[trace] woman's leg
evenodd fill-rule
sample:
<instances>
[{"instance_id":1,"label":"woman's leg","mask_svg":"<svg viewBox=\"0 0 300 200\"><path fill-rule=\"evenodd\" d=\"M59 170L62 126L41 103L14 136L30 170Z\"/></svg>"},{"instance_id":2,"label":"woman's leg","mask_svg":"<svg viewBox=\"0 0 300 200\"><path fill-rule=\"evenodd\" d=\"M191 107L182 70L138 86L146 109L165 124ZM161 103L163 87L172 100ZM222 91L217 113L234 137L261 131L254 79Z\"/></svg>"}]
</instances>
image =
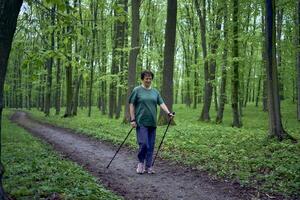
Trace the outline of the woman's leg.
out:
<instances>
[{"instance_id":1,"label":"woman's leg","mask_svg":"<svg viewBox=\"0 0 300 200\"><path fill-rule=\"evenodd\" d=\"M147 127L140 126L142 127L136 127L137 133L137 143L139 144L138 159L140 163L144 163L146 156L147 152L148 140L148 131Z\"/></svg>"},{"instance_id":2,"label":"woman's leg","mask_svg":"<svg viewBox=\"0 0 300 200\"><path fill-rule=\"evenodd\" d=\"M146 169L151 167L152 165L152 161L154 148L155 144L156 132L156 127L148 127L148 140L147 151L145 159L146 159Z\"/></svg>"}]
</instances>

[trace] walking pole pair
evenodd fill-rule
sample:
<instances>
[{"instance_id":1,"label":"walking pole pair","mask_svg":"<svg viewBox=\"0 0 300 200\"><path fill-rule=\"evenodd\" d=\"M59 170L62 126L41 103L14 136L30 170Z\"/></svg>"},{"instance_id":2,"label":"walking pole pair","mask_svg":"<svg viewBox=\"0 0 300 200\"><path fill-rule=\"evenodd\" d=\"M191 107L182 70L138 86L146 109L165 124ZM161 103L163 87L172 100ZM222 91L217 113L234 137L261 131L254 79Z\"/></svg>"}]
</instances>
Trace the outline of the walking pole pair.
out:
<instances>
[{"instance_id":1,"label":"walking pole pair","mask_svg":"<svg viewBox=\"0 0 300 200\"><path fill-rule=\"evenodd\" d=\"M130 131L128 133L126 137L119 147L118 149L109 163L106 168L108 169L110 165L119 151L120 150L122 146L125 142L134 128L133 126Z\"/></svg>"},{"instance_id":2,"label":"walking pole pair","mask_svg":"<svg viewBox=\"0 0 300 200\"><path fill-rule=\"evenodd\" d=\"M162 139L160 143L155 156L152 163L152 166L154 166L155 161L159 151L163 142L167 132L170 124L172 120L172 118L170 118L166 129ZM174 112L171 114L175 115L175 112Z\"/></svg>"}]
</instances>

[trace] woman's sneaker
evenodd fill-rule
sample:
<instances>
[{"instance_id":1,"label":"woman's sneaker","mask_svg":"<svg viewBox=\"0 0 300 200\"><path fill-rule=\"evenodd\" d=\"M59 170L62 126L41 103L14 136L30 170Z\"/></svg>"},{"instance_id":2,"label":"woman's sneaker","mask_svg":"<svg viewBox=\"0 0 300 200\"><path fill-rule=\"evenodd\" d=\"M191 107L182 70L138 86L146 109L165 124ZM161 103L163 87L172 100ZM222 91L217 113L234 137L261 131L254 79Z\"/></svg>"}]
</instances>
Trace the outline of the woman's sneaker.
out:
<instances>
[{"instance_id":1,"label":"woman's sneaker","mask_svg":"<svg viewBox=\"0 0 300 200\"><path fill-rule=\"evenodd\" d=\"M151 174L155 174L155 172L153 168L154 167L150 167L146 169L145 168L145 173Z\"/></svg>"},{"instance_id":2,"label":"woman's sneaker","mask_svg":"<svg viewBox=\"0 0 300 200\"><path fill-rule=\"evenodd\" d=\"M138 163L136 171L138 174L143 174L144 172L144 164L142 163Z\"/></svg>"}]
</instances>

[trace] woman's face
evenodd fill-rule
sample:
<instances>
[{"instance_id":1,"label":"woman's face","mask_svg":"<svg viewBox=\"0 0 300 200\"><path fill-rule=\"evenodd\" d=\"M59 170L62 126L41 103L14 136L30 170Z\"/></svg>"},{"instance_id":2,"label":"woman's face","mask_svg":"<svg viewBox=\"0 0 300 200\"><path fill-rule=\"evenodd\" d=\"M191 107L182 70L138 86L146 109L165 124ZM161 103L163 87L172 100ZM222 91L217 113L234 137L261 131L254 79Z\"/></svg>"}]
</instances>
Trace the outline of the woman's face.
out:
<instances>
[{"instance_id":1,"label":"woman's face","mask_svg":"<svg viewBox=\"0 0 300 200\"><path fill-rule=\"evenodd\" d=\"M150 75L145 75L143 80L142 81L143 85L147 88L149 88L151 85L152 80L152 76Z\"/></svg>"}]
</instances>

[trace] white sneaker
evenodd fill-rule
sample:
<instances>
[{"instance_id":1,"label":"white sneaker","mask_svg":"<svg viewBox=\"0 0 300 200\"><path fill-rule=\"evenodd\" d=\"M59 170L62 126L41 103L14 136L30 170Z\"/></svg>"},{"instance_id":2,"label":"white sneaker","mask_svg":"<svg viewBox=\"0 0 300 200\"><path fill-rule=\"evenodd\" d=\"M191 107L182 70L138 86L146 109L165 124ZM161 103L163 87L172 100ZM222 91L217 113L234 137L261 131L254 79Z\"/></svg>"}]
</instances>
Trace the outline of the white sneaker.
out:
<instances>
[{"instance_id":1,"label":"white sneaker","mask_svg":"<svg viewBox=\"0 0 300 200\"><path fill-rule=\"evenodd\" d=\"M143 174L144 172L144 164L142 163L138 163L136 171L138 174Z\"/></svg>"},{"instance_id":2,"label":"white sneaker","mask_svg":"<svg viewBox=\"0 0 300 200\"><path fill-rule=\"evenodd\" d=\"M151 167L145 170L145 172L149 174L155 174L155 172L153 168L154 167Z\"/></svg>"}]
</instances>

